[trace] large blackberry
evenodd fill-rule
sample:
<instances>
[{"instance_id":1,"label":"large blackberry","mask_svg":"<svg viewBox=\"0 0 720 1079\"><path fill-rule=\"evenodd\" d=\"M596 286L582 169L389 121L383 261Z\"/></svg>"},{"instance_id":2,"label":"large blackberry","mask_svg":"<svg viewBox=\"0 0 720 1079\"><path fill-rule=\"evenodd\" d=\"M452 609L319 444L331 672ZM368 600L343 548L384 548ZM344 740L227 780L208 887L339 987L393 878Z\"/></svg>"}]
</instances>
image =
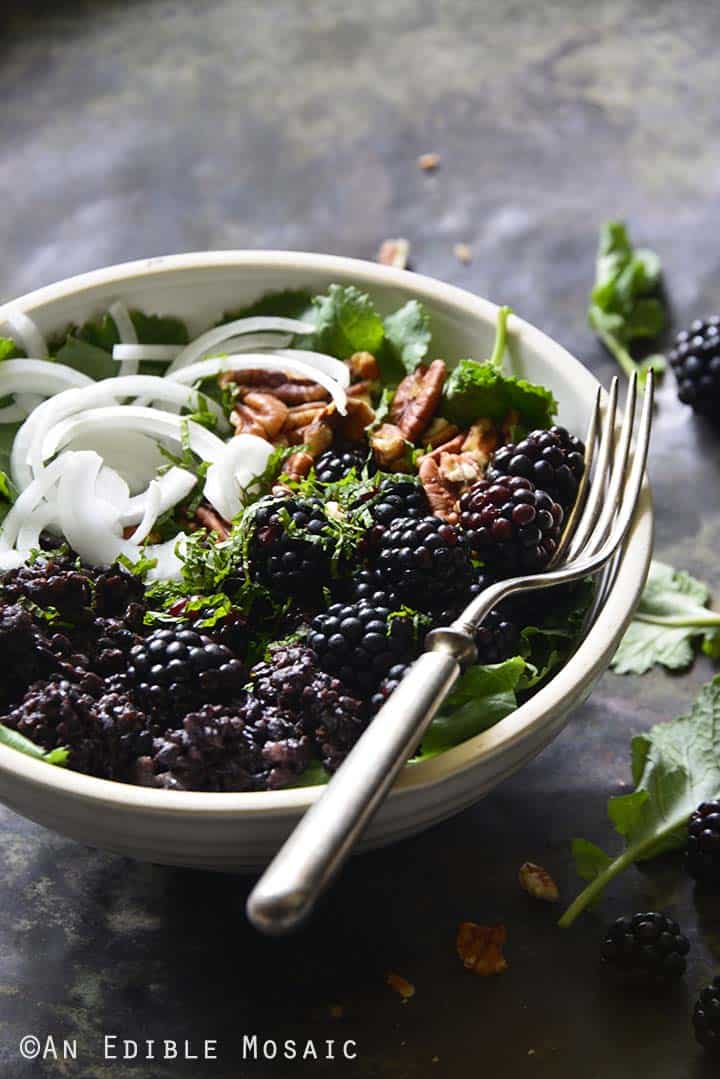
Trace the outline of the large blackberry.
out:
<instances>
[{"instance_id":1,"label":"large blackberry","mask_svg":"<svg viewBox=\"0 0 720 1079\"><path fill-rule=\"evenodd\" d=\"M372 474L377 470L372 460L368 461L368 453L358 449L348 449L344 450L330 449L319 456L315 463L315 476L320 483L327 484L335 483L341 480L353 469L359 477L367 464L368 466L368 474Z\"/></svg>"},{"instance_id":2,"label":"large blackberry","mask_svg":"<svg viewBox=\"0 0 720 1079\"><path fill-rule=\"evenodd\" d=\"M58 557L47 560L40 558L32 564L23 565L10 571L2 578L2 597L10 604L25 599L44 609L55 608L63 620L76 623L89 616L89 610L92 599L92 585L90 571L78 570L68 557Z\"/></svg>"},{"instance_id":3,"label":"large blackberry","mask_svg":"<svg viewBox=\"0 0 720 1079\"><path fill-rule=\"evenodd\" d=\"M601 950L602 960L626 973L643 976L651 981L664 982L680 977L685 972L689 941L681 933L678 924L667 915L656 912L647 912L619 918L609 929Z\"/></svg>"},{"instance_id":4,"label":"large blackberry","mask_svg":"<svg viewBox=\"0 0 720 1079\"><path fill-rule=\"evenodd\" d=\"M507 477L520 476L532 481L536 489L544 491L566 510L573 506L577 495L579 482L584 472L585 447L577 437L571 436L565 428L555 426L547 430L535 430L519 443L509 443L497 450L492 457L484 479L493 484Z\"/></svg>"},{"instance_id":5,"label":"large blackberry","mask_svg":"<svg viewBox=\"0 0 720 1079\"><path fill-rule=\"evenodd\" d=\"M28 611L18 604L0 606L0 648L5 672L0 683L0 702L5 704L22 695L30 683L46 677L59 669L59 661L47 639L38 629Z\"/></svg>"},{"instance_id":6,"label":"large blackberry","mask_svg":"<svg viewBox=\"0 0 720 1079\"><path fill-rule=\"evenodd\" d=\"M141 578L115 563L96 577L94 592L94 608L96 613L103 617L127 617L129 608L131 612L131 620L137 621L138 617L142 622L143 603L145 587Z\"/></svg>"},{"instance_id":7,"label":"large blackberry","mask_svg":"<svg viewBox=\"0 0 720 1079\"><path fill-rule=\"evenodd\" d=\"M715 315L707 319L694 321L688 330L681 331L676 337L675 345L668 358L676 376L678 397L680 401L690 406L697 412L716 420L720 417L720 315Z\"/></svg>"},{"instance_id":8,"label":"large blackberry","mask_svg":"<svg viewBox=\"0 0 720 1079\"><path fill-rule=\"evenodd\" d=\"M363 732L368 720L368 711L364 703L353 696L340 680L319 668L317 655L309 648L299 645L276 648L268 660L256 665L251 672L254 692L263 705L280 707L302 722L304 728L312 737L324 766L331 771L336 769Z\"/></svg>"},{"instance_id":9,"label":"large blackberry","mask_svg":"<svg viewBox=\"0 0 720 1079\"><path fill-rule=\"evenodd\" d=\"M419 483L410 481L385 480L380 485L370 511L374 521L378 524L387 527L400 518L410 518L417 519L429 515L431 511L429 502L423 486Z\"/></svg>"},{"instance_id":10,"label":"large blackberry","mask_svg":"<svg viewBox=\"0 0 720 1079\"><path fill-rule=\"evenodd\" d=\"M339 678L345 685L369 696L391 667L410 658L415 646L413 625L409 618L399 614L394 616L389 608L373 606L362 601L354 604L334 604L313 619L307 639L308 646L316 653L321 669Z\"/></svg>"},{"instance_id":11,"label":"large blackberry","mask_svg":"<svg viewBox=\"0 0 720 1079\"><path fill-rule=\"evenodd\" d=\"M405 676L411 664L404 663L394 665L380 683L376 692L371 699L371 709L374 715L381 708L392 693L398 686Z\"/></svg>"},{"instance_id":12,"label":"large blackberry","mask_svg":"<svg viewBox=\"0 0 720 1079\"><path fill-rule=\"evenodd\" d=\"M695 1005L692 1019L696 1041L707 1050L714 1052L720 1051L720 977L715 977L712 983L702 990Z\"/></svg>"},{"instance_id":13,"label":"large blackberry","mask_svg":"<svg viewBox=\"0 0 720 1079\"><path fill-rule=\"evenodd\" d=\"M128 679L141 706L151 711L158 722L167 724L173 717L178 718L206 702L219 702L229 700L239 692L243 685L245 674L242 664L227 647L216 643L209 637L182 626L171 629L160 629L153 632L143 641L131 647L127 671Z\"/></svg>"},{"instance_id":14,"label":"large blackberry","mask_svg":"<svg viewBox=\"0 0 720 1079\"><path fill-rule=\"evenodd\" d=\"M519 476L493 483L482 479L460 498L460 522L472 550L490 570L506 573L539 571L548 565L556 549L560 537L563 514L562 507L543 491L535 489L530 480Z\"/></svg>"},{"instance_id":15,"label":"large blackberry","mask_svg":"<svg viewBox=\"0 0 720 1079\"><path fill-rule=\"evenodd\" d=\"M169 732L155 740L152 757L154 785L176 790L237 791L277 789L293 781L307 768L311 758L311 742L289 715L246 694L242 700L230 705L207 705L185 717L182 728ZM141 782L149 781L142 778L144 761L140 771Z\"/></svg>"},{"instance_id":16,"label":"large blackberry","mask_svg":"<svg viewBox=\"0 0 720 1079\"><path fill-rule=\"evenodd\" d=\"M321 500L272 499L258 505L254 515L254 530L249 549L251 569L275 594L284 598L288 595L307 600L319 594L322 586L329 579L330 555L327 549L328 525Z\"/></svg>"},{"instance_id":17,"label":"large blackberry","mask_svg":"<svg viewBox=\"0 0 720 1079\"><path fill-rule=\"evenodd\" d=\"M689 819L685 863L688 873L700 883L717 888L720 884L720 799L700 804Z\"/></svg>"},{"instance_id":18,"label":"large blackberry","mask_svg":"<svg viewBox=\"0 0 720 1079\"><path fill-rule=\"evenodd\" d=\"M90 685L88 679L78 685L56 676L52 681L36 683L28 690L21 703L3 718L2 722L47 750L63 747L70 749L68 765L74 770L108 779L122 778L134 757L148 750L151 740L147 731L146 718L127 698L116 694L101 695L102 683L98 680Z\"/></svg>"},{"instance_id":19,"label":"large blackberry","mask_svg":"<svg viewBox=\"0 0 720 1079\"><path fill-rule=\"evenodd\" d=\"M348 581L344 582L344 598L350 603L362 601L372 606L379 607L387 607L394 611L403 605L398 593L383 579L382 574L376 569L367 569L361 571Z\"/></svg>"},{"instance_id":20,"label":"large blackberry","mask_svg":"<svg viewBox=\"0 0 720 1079\"><path fill-rule=\"evenodd\" d=\"M477 662L481 664L497 664L517 654L520 641L520 621L511 602L506 601L501 607L490 611L474 635L478 655ZM458 618L471 600L482 593L493 582L493 578L478 567L473 567L471 583L466 592L457 603L441 612L434 619L434 626L447 626Z\"/></svg>"},{"instance_id":21,"label":"large blackberry","mask_svg":"<svg viewBox=\"0 0 720 1079\"><path fill-rule=\"evenodd\" d=\"M394 588L405 603L423 611L436 609L453 601L454 597L465 594L470 582L472 570L467 541L460 530L438 517L427 516L416 519L402 518L394 522L382 536L376 566L387 588Z\"/></svg>"}]
</instances>

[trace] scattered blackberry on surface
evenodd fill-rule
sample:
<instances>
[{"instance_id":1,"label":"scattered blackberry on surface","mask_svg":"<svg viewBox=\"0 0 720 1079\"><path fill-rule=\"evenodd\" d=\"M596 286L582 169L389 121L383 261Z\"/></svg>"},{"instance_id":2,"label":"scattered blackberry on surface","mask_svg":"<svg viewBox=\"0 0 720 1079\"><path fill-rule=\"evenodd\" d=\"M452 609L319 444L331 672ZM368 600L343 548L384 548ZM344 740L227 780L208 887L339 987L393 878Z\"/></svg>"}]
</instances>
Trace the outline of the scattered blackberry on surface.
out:
<instances>
[{"instance_id":1,"label":"scattered blackberry on surface","mask_svg":"<svg viewBox=\"0 0 720 1079\"><path fill-rule=\"evenodd\" d=\"M563 513L561 506L542 490L536 490L530 480L519 476L492 483L482 479L460 498L460 522L472 550L491 569L507 573L540 571L548 565L556 549L560 538Z\"/></svg>"},{"instance_id":2,"label":"scattered blackberry on surface","mask_svg":"<svg viewBox=\"0 0 720 1079\"><path fill-rule=\"evenodd\" d=\"M509 443L497 450L492 457L484 479L493 484L508 477L519 476L530 480L536 488L545 492L566 510L572 507L577 496L579 482L584 472L585 447L579 439L570 435L565 428L555 426L547 430L535 430L519 443Z\"/></svg>"},{"instance_id":3,"label":"scattered blackberry on surface","mask_svg":"<svg viewBox=\"0 0 720 1079\"><path fill-rule=\"evenodd\" d=\"M47 560L39 559L32 564L21 566L6 573L2 580L1 594L7 603L14 603L24 599L44 609L55 608L63 620L76 623L87 617L92 600L92 588L90 572L76 569L74 563L68 557Z\"/></svg>"},{"instance_id":4,"label":"scattered blackberry on surface","mask_svg":"<svg viewBox=\"0 0 720 1079\"><path fill-rule=\"evenodd\" d=\"M311 742L289 715L246 694L242 700L230 705L208 704L185 717L182 727L155 739L152 756L152 771L155 785L168 789L211 791L244 791L277 789L293 781L307 768L311 758ZM148 766L141 761L140 782L149 782L142 774Z\"/></svg>"},{"instance_id":5,"label":"scattered blackberry on surface","mask_svg":"<svg viewBox=\"0 0 720 1079\"><path fill-rule=\"evenodd\" d=\"M334 604L313 619L307 639L308 646L316 653L321 669L338 678L347 686L366 694L372 692L392 666L411 657L415 647L413 626L410 619L400 615L393 617L390 608L372 606L362 601L354 604Z\"/></svg>"},{"instance_id":6,"label":"scattered blackberry on surface","mask_svg":"<svg viewBox=\"0 0 720 1079\"><path fill-rule=\"evenodd\" d=\"M265 705L285 710L301 722L306 732L311 735L324 766L332 772L336 769L361 735L368 722L368 711L364 702L354 697L339 679L320 669L317 655L312 649L299 645L275 648L268 660L256 665L251 672L255 696Z\"/></svg>"},{"instance_id":7,"label":"scattered blackberry on surface","mask_svg":"<svg viewBox=\"0 0 720 1079\"><path fill-rule=\"evenodd\" d=\"M353 469L358 477L362 474L364 468L368 464L368 473L373 474L376 470L374 463L368 459L368 452L358 449L348 449L344 450L330 449L319 456L315 463L315 476L318 481L325 484L335 483L341 480Z\"/></svg>"},{"instance_id":8,"label":"scattered blackberry on surface","mask_svg":"<svg viewBox=\"0 0 720 1079\"><path fill-rule=\"evenodd\" d=\"M250 543L249 554L251 566L257 575L275 594L284 598L289 594L304 600L316 595L329 577L330 557L321 541L328 536L328 527L322 503L319 499L274 499L258 506L254 519L254 533Z\"/></svg>"},{"instance_id":9,"label":"scattered blackberry on surface","mask_svg":"<svg viewBox=\"0 0 720 1079\"><path fill-rule=\"evenodd\" d=\"M0 653L4 667L4 673L0 683L0 702L7 703L22 695L30 683L47 677L59 668L59 661L46 637L39 631L28 611L17 603L0 607Z\"/></svg>"},{"instance_id":10,"label":"scattered blackberry on surface","mask_svg":"<svg viewBox=\"0 0 720 1079\"><path fill-rule=\"evenodd\" d=\"M209 637L184 627L156 630L130 650L127 672L128 680L140 705L151 711L160 722L181 716L209 700L218 702L230 699L241 690L245 676L244 667L228 648L215 642Z\"/></svg>"},{"instance_id":11,"label":"scattered blackberry on surface","mask_svg":"<svg viewBox=\"0 0 720 1079\"><path fill-rule=\"evenodd\" d=\"M371 699L371 709L374 715L381 708L392 693L397 687L403 679L409 668L410 664L405 663L403 664L397 664L390 669L385 677L380 684L377 691Z\"/></svg>"},{"instance_id":12,"label":"scattered blackberry on surface","mask_svg":"<svg viewBox=\"0 0 720 1079\"><path fill-rule=\"evenodd\" d=\"M685 863L688 873L700 883L709 886L720 887L720 801L716 800L701 804L689 818Z\"/></svg>"},{"instance_id":13,"label":"scattered blackberry on surface","mask_svg":"<svg viewBox=\"0 0 720 1079\"><path fill-rule=\"evenodd\" d=\"M692 1018L696 1041L704 1048L713 1052L720 1050L720 977L715 977L712 983L702 990L695 1005Z\"/></svg>"},{"instance_id":14,"label":"scattered blackberry on surface","mask_svg":"<svg viewBox=\"0 0 720 1079\"><path fill-rule=\"evenodd\" d=\"M65 747L69 749L68 766L74 770L103 778L122 780L133 758L149 749L151 742L144 713L137 709L128 698L115 694L102 694L102 681L87 679L78 685L57 676L52 681L37 683L30 688L19 705L2 718L2 722L47 750Z\"/></svg>"},{"instance_id":15,"label":"scattered blackberry on surface","mask_svg":"<svg viewBox=\"0 0 720 1079\"><path fill-rule=\"evenodd\" d=\"M425 490L420 483L409 481L384 480L379 487L377 499L369 510L376 524L388 526L400 518L406 519L411 518L416 519L427 516L431 513L430 506Z\"/></svg>"},{"instance_id":16,"label":"scattered blackberry on surface","mask_svg":"<svg viewBox=\"0 0 720 1079\"><path fill-rule=\"evenodd\" d=\"M656 982L666 982L680 977L685 972L689 941L681 933L678 924L667 915L656 912L647 912L619 918L609 929L601 950L602 961L628 974L639 975Z\"/></svg>"},{"instance_id":17,"label":"scattered blackberry on surface","mask_svg":"<svg viewBox=\"0 0 720 1079\"><path fill-rule=\"evenodd\" d=\"M716 420L720 417L720 315L714 315L707 319L694 321L688 330L681 331L676 337L675 345L668 358L676 376L678 396L681 402L690 406L697 412Z\"/></svg>"},{"instance_id":18,"label":"scattered blackberry on surface","mask_svg":"<svg viewBox=\"0 0 720 1079\"><path fill-rule=\"evenodd\" d=\"M402 518L394 522L382 537L375 565L387 588L394 589L403 601L414 608L426 611L452 602L453 598L465 594L470 582L472 570L466 538L459 529L438 517L426 516L415 519Z\"/></svg>"}]
</instances>

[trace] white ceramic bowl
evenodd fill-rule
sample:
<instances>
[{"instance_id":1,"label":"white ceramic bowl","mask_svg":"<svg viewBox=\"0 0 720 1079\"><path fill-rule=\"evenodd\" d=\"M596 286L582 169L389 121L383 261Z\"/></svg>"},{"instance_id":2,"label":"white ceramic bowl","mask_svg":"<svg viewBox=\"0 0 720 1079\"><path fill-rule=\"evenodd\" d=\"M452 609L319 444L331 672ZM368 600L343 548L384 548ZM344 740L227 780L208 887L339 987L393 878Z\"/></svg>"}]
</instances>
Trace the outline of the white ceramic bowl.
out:
<instances>
[{"instance_id":1,"label":"white ceramic bowl","mask_svg":"<svg viewBox=\"0 0 720 1079\"><path fill-rule=\"evenodd\" d=\"M179 315L198 333L213 323L225 309L236 308L270 290L304 287L320 292L333 282L353 283L370 293L380 309L387 312L415 296L430 310L437 353L453 360L467 355L480 360L490 354L497 307L465 291L416 274L344 258L302 253L249 251L188 254L155 258L102 269L38 290L0 308L0 324L11 311L28 312L46 334L80 322L119 299L146 311ZM0 799L12 809L45 826L84 843L138 859L178 865L234 870L253 869L265 864L321 789L316 787L264 793L220 794L151 790L93 778L44 764L0 745ZM366 832L364 848L391 843L465 809L539 753L564 726L572 709L585 699L607 666L639 597L651 556L653 523L650 495L646 487L617 579L600 616L568 664L535 696L494 727L435 758L407 768ZM598 383L591 374L560 345L515 316L510 321L510 363L515 372L551 388L560 403L560 421L579 434L585 430Z\"/></svg>"}]
</instances>

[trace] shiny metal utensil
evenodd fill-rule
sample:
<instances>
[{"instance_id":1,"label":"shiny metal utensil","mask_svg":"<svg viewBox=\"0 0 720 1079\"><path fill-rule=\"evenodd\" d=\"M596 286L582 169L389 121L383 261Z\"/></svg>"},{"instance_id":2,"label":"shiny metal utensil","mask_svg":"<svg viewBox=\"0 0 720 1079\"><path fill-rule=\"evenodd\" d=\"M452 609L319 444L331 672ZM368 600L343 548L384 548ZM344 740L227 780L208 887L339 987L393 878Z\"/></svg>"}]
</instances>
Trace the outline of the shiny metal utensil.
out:
<instances>
[{"instance_id":1,"label":"shiny metal utensil","mask_svg":"<svg viewBox=\"0 0 720 1079\"><path fill-rule=\"evenodd\" d=\"M632 445L637 399L637 375L629 381L623 422L618 432L616 421L618 382L615 378L602 411L598 394L588 434L587 461L592 464L592 480L580 490L579 509L570 516L561 544L561 562L540 574L513 578L493 584L471 602L458 619L449 626L432 631L426 638L426 648L374 719L316 802L312 805L259 880L247 900L247 914L254 927L267 934L278 935L294 930L308 917L321 893L335 876L421 738L464 667L476 661L474 634L490 611L510 595L576 581L600 573L623 548L641 493L652 424L654 386L652 371L648 375L633 453Z\"/></svg>"}]
</instances>

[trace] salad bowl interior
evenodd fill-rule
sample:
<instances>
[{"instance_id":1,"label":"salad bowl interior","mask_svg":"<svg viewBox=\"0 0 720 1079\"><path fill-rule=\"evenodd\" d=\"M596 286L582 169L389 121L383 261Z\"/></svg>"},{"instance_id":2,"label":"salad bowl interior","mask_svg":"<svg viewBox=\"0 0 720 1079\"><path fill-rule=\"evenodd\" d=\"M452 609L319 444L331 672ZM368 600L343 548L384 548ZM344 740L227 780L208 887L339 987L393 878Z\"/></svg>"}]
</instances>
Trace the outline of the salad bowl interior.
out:
<instances>
[{"instance_id":1,"label":"salad bowl interior","mask_svg":"<svg viewBox=\"0 0 720 1079\"><path fill-rule=\"evenodd\" d=\"M166 256L102 269L54 284L0 307L0 323L19 312L28 315L47 337L97 316L118 301L149 314L178 316L195 336L217 322L223 312L248 305L266 293L299 288L322 294L331 284L354 285L369 294L380 314L387 315L412 298L421 301L432 319L432 356L442 356L450 365L465 357L481 360L491 355L499 310L490 302L421 275L339 257L289 252L225 252ZM312 786L248 793L213 793L159 790L99 779L48 764L0 744L0 797L9 807L47 827L85 843L136 858L175 865L250 871L266 864L321 788ZM608 665L639 598L651 557L653 523L650 495L646 485L615 581L593 623L564 666L513 712L483 732L434 756L409 764L365 834L364 848L387 844L417 832L469 806L538 753L557 735ZM596 379L567 350L513 314L508 322L507 372L550 389L558 401L558 420L572 432L584 433L597 390Z\"/></svg>"}]
</instances>

